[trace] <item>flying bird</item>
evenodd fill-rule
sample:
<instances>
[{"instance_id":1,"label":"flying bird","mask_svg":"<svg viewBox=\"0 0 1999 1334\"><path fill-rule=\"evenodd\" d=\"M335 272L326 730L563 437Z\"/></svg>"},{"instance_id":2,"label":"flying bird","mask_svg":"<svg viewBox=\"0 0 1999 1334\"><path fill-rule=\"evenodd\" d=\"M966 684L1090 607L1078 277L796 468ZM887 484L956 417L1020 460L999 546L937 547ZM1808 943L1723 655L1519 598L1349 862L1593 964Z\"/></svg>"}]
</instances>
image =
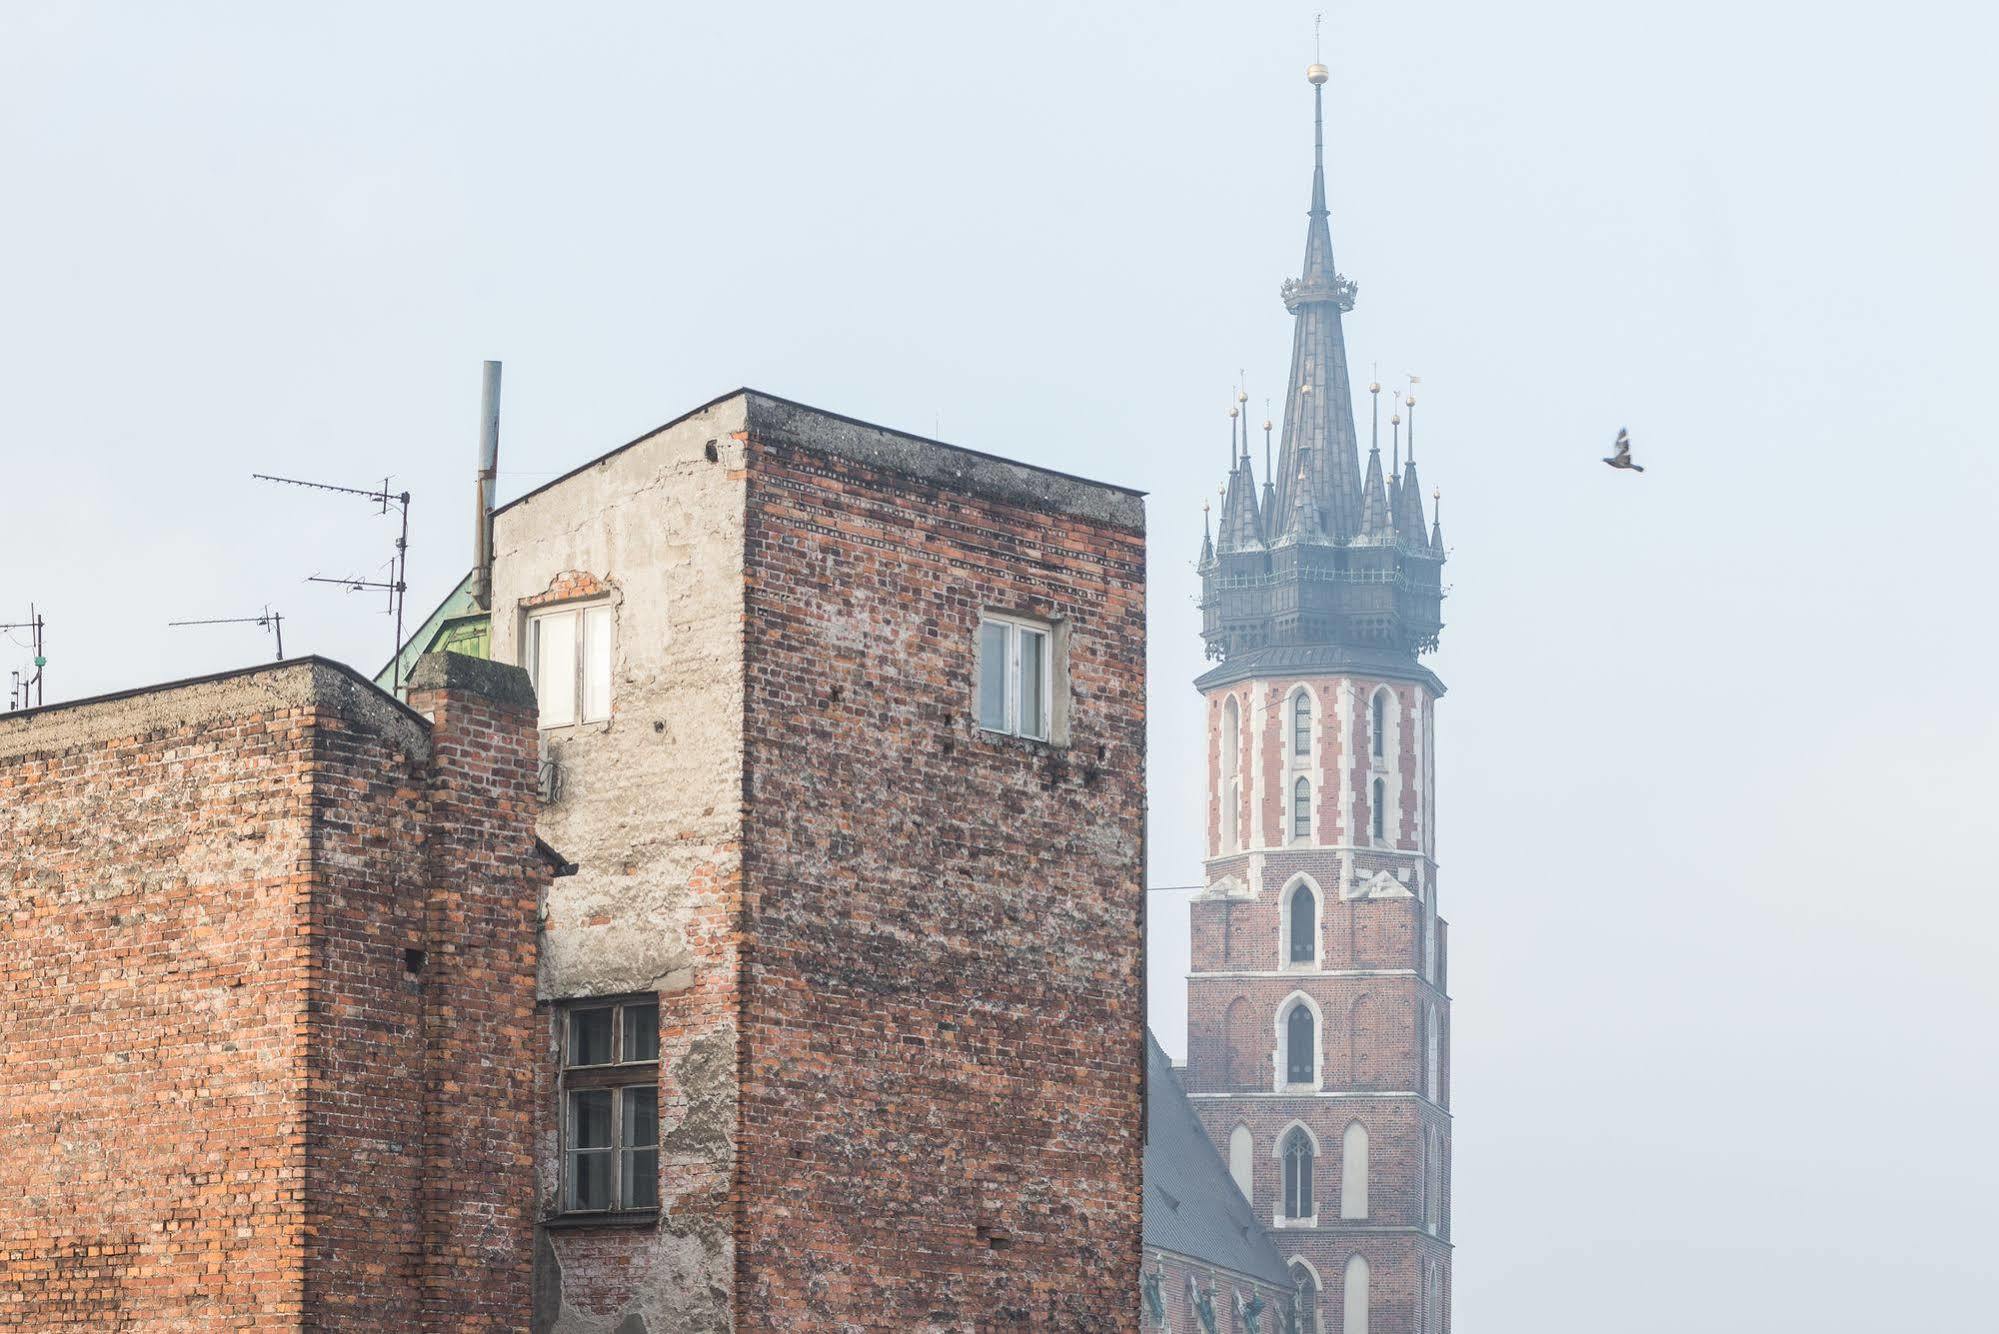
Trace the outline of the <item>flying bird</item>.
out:
<instances>
[{"instance_id":1,"label":"flying bird","mask_svg":"<svg viewBox=\"0 0 1999 1334\"><path fill-rule=\"evenodd\" d=\"M1601 460L1611 467L1643 472L1644 467L1633 462L1631 458L1631 444L1627 430L1620 428L1614 443L1615 455Z\"/></svg>"}]
</instances>

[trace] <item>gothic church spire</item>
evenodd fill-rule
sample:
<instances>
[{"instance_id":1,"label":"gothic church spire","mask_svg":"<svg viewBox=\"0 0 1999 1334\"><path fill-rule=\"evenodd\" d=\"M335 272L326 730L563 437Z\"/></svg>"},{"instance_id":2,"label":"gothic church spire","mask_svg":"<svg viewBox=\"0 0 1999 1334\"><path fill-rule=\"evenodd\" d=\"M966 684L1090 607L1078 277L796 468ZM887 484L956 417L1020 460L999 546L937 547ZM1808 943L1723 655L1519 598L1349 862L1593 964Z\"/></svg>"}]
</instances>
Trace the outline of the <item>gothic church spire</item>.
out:
<instances>
[{"instance_id":1,"label":"gothic church spire","mask_svg":"<svg viewBox=\"0 0 1999 1334\"><path fill-rule=\"evenodd\" d=\"M1325 518L1325 537L1338 543L1349 540L1361 532L1362 492L1342 318L1354 305L1355 285L1336 272L1325 192L1323 87L1329 76L1325 66L1314 64L1307 72L1314 89L1314 165L1306 247L1301 277L1285 281L1280 292L1294 319L1294 340L1277 474L1279 512L1295 513L1301 463L1306 466L1302 484L1313 489L1315 506Z\"/></svg>"}]
</instances>

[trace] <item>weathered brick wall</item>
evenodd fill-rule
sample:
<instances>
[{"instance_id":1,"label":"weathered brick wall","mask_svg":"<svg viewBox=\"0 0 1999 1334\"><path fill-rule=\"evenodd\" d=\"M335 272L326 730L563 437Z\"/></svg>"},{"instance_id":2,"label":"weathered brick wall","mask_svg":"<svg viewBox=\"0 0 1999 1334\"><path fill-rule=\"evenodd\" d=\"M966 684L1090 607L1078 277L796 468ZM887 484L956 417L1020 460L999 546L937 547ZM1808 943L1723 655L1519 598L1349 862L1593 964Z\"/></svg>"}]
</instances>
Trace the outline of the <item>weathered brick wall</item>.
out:
<instances>
[{"instance_id":1,"label":"weathered brick wall","mask_svg":"<svg viewBox=\"0 0 1999 1334\"><path fill-rule=\"evenodd\" d=\"M535 699L521 670L456 655L437 655L420 660L410 678L410 703L432 720L422 958L405 958L404 977L415 981L424 1003L422 1236L421 1303L426 1329L522 1330L530 1324L534 1242L533 1143L539 1116L537 1069L541 1049L535 994L539 908L550 870L535 846L537 741Z\"/></svg>"},{"instance_id":2,"label":"weathered brick wall","mask_svg":"<svg viewBox=\"0 0 1999 1334\"><path fill-rule=\"evenodd\" d=\"M36 1329L525 1329L528 1314L530 1057L535 903L547 874L532 842L532 713L460 721L483 705L435 695L436 731L342 667L312 660L0 720L0 1315L0 1324ZM435 1113L463 1098L473 1144ZM426 1293L425 1241L441 1261Z\"/></svg>"},{"instance_id":3,"label":"weathered brick wall","mask_svg":"<svg viewBox=\"0 0 1999 1334\"><path fill-rule=\"evenodd\" d=\"M738 1192L739 1327L748 1329L1133 1330L1139 1259L1143 997L1141 969L1144 706L1143 536L1137 531L992 499L753 436L749 440L744 1069ZM992 736L971 725L977 621L987 607L1069 619L1073 705L1066 748Z\"/></svg>"},{"instance_id":4,"label":"weathered brick wall","mask_svg":"<svg viewBox=\"0 0 1999 1334\"><path fill-rule=\"evenodd\" d=\"M306 690L261 691L229 681L160 699L110 703L84 716L63 709L0 718L0 1326L33 1330L293 1327L301 1316L305 1206L302 1041L314 703Z\"/></svg>"}]
</instances>

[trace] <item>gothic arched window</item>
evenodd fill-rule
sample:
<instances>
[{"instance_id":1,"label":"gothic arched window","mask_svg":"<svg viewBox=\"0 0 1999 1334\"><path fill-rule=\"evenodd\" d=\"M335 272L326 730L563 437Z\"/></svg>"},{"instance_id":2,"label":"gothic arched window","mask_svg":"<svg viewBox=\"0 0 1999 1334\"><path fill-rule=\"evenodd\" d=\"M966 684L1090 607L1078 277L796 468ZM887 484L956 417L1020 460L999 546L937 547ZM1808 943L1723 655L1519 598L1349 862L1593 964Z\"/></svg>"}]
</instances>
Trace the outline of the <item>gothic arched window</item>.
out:
<instances>
[{"instance_id":1,"label":"gothic arched window","mask_svg":"<svg viewBox=\"0 0 1999 1334\"><path fill-rule=\"evenodd\" d=\"M1299 1003L1293 1008L1286 1021L1286 1081L1292 1084L1311 1084L1317 1082L1315 1052L1315 1027L1313 1015L1304 1003Z\"/></svg>"},{"instance_id":2,"label":"gothic arched window","mask_svg":"<svg viewBox=\"0 0 1999 1334\"><path fill-rule=\"evenodd\" d=\"M1386 823L1385 798L1386 792L1384 779L1377 778L1373 780L1371 792L1371 830L1373 839L1380 840L1385 838Z\"/></svg>"},{"instance_id":3,"label":"gothic arched window","mask_svg":"<svg viewBox=\"0 0 1999 1334\"><path fill-rule=\"evenodd\" d=\"M1220 761L1222 775L1226 778L1233 778L1238 770L1239 748L1240 743L1239 708L1236 698L1232 694L1223 706L1223 718Z\"/></svg>"},{"instance_id":4,"label":"gothic arched window","mask_svg":"<svg viewBox=\"0 0 1999 1334\"><path fill-rule=\"evenodd\" d=\"M1293 696L1292 747L1294 756L1308 756L1311 751L1311 737L1313 710L1310 693L1301 689Z\"/></svg>"},{"instance_id":5,"label":"gothic arched window","mask_svg":"<svg viewBox=\"0 0 1999 1334\"><path fill-rule=\"evenodd\" d=\"M1311 786L1309 778L1299 777L1294 784L1293 794L1292 837L1300 840L1309 838L1311 831Z\"/></svg>"},{"instance_id":6,"label":"gothic arched window","mask_svg":"<svg viewBox=\"0 0 1999 1334\"><path fill-rule=\"evenodd\" d=\"M1294 1127L1286 1139L1282 1154L1283 1172L1284 1216L1293 1219L1310 1218L1314 1212L1313 1189L1314 1153L1310 1138L1302 1127Z\"/></svg>"},{"instance_id":7,"label":"gothic arched window","mask_svg":"<svg viewBox=\"0 0 1999 1334\"><path fill-rule=\"evenodd\" d=\"M1371 701L1370 735L1371 753L1376 760L1383 759L1386 753L1387 709L1389 694L1387 689L1376 691Z\"/></svg>"},{"instance_id":8,"label":"gothic arched window","mask_svg":"<svg viewBox=\"0 0 1999 1334\"><path fill-rule=\"evenodd\" d=\"M1321 1286L1316 1275L1302 1259L1294 1259L1289 1267L1294 1289L1294 1300L1297 1317L1296 1328L1300 1334L1320 1334L1320 1296Z\"/></svg>"},{"instance_id":9,"label":"gothic arched window","mask_svg":"<svg viewBox=\"0 0 1999 1334\"><path fill-rule=\"evenodd\" d=\"M1301 883L1293 889L1289 906L1289 941L1288 960L1293 963L1314 963L1317 957L1316 897L1308 885Z\"/></svg>"}]
</instances>

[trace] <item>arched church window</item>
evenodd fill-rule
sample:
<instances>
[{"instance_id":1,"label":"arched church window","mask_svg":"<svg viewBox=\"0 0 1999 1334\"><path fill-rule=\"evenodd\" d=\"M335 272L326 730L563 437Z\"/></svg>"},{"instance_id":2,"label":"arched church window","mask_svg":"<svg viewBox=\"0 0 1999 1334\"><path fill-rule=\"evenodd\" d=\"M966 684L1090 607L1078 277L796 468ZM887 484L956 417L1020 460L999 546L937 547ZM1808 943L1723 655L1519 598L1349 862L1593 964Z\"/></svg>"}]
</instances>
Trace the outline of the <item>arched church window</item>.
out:
<instances>
[{"instance_id":1,"label":"arched church window","mask_svg":"<svg viewBox=\"0 0 1999 1334\"><path fill-rule=\"evenodd\" d=\"M1386 822L1385 781L1379 777L1373 780L1371 791L1371 827L1372 837L1376 840L1385 839Z\"/></svg>"},{"instance_id":2,"label":"arched church window","mask_svg":"<svg viewBox=\"0 0 1999 1334\"><path fill-rule=\"evenodd\" d=\"M1308 756L1311 751L1311 737L1313 714L1311 697L1308 691L1300 690L1293 695L1292 746L1294 756Z\"/></svg>"},{"instance_id":3,"label":"arched church window","mask_svg":"<svg viewBox=\"0 0 1999 1334\"><path fill-rule=\"evenodd\" d=\"M1286 1021L1286 1080L1292 1084L1312 1084L1317 1082L1315 1052L1315 1029L1314 1018L1307 1006L1301 1003L1293 1008Z\"/></svg>"},{"instance_id":4,"label":"arched church window","mask_svg":"<svg viewBox=\"0 0 1999 1334\"><path fill-rule=\"evenodd\" d=\"M1311 832L1311 785L1309 779L1301 777L1295 781L1293 792L1292 833L1294 839L1308 839Z\"/></svg>"},{"instance_id":5,"label":"arched church window","mask_svg":"<svg viewBox=\"0 0 1999 1334\"><path fill-rule=\"evenodd\" d=\"M1372 755L1376 760L1384 759L1386 752L1387 708L1389 695L1386 689L1376 691L1371 701L1370 738Z\"/></svg>"},{"instance_id":6,"label":"arched church window","mask_svg":"<svg viewBox=\"0 0 1999 1334\"><path fill-rule=\"evenodd\" d=\"M1293 1297L1297 1317L1295 1327L1300 1334L1320 1334L1320 1286L1317 1277L1302 1260L1294 1260L1289 1267L1294 1291Z\"/></svg>"},{"instance_id":7,"label":"arched church window","mask_svg":"<svg viewBox=\"0 0 1999 1334\"><path fill-rule=\"evenodd\" d=\"M1308 885L1301 883L1294 888L1291 896L1289 918L1290 933L1288 957L1291 963L1314 963L1317 957L1316 897Z\"/></svg>"},{"instance_id":8,"label":"arched church window","mask_svg":"<svg viewBox=\"0 0 1999 1334\"><path fill-rule=\"evenodd\" d=\"M1284 1216L1293 1219L1312 1218L1314 1211L1313 1187L1314 1153L1310 1138L1302 1127L1294 1127L1286 1138L1282 1154L1284 1201Z\"/></svg>"}]
</instances>

